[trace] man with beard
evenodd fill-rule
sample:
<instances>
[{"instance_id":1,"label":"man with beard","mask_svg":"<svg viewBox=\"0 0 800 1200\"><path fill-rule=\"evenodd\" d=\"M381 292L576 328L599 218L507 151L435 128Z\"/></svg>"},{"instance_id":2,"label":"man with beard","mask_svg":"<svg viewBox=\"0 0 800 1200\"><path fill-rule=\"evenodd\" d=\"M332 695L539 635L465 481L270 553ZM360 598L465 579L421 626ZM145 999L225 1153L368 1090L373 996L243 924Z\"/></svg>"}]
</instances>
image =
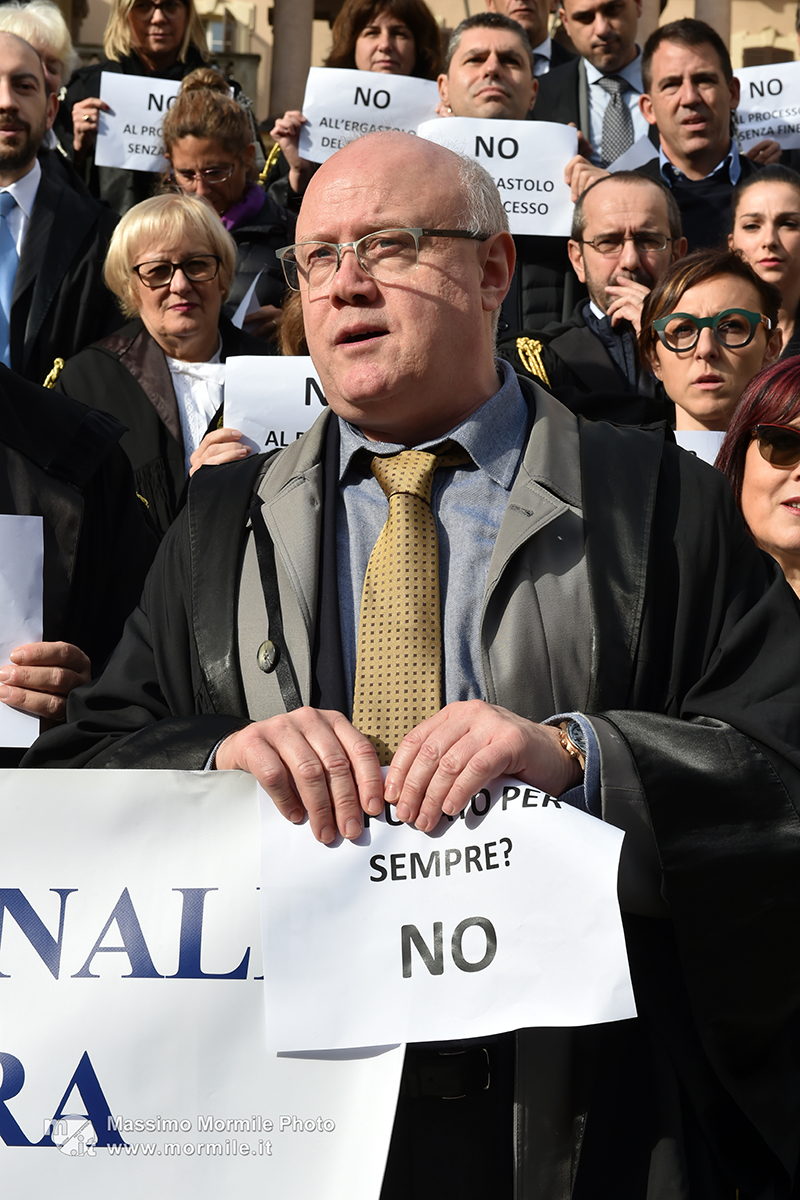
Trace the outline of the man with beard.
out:
<instances>
[{"instance_id":1,"label":"man with beard","mask_svg":"<svg viewBox=\"0 0 800 1200\"><path fill-rule=\"evenodd\" d=\"M644 299L672 262L686 253L686 239L682 236L680 214L673 195L662 185L629 171L602 177L583 192L574 209L569 256L578 279L587 286L589 300L579 302L570 321L549 326L542 332L521 336L505 347L505 355L516 369L536 377L575 413L622 423L646 423L666 416L663 388L640 366L636 342Z\"/></svg>"},{"instance_id":2,"label":"man with beard","mask_svg":"<svg viewBox=\"0 0 800 1200\"><path fill-rule=\"evenodd\" d=\"M534 74L537 78L548 73L552 69L573 60L575 56L563 46L550 38L548 30L550 13L554 7L550 0L486 0L487 11L499 13L517 21L525 30L533 48L534 58Z\"/></svg>"},{"instance_id":3,"label":"man with beard","mask_svg":"<svg viewBox=\"0 0 800 1200\"><path fill-rule=\"evenodd\" d=\"M26 378L42 384L58 358L65 360L87 345L113 331L122 321L102 280L102 268L108 243L118 218L92 198L80 195L66 184L62 173L52 167L47 153L36 158L47 130L51 129L58 107L58 99L48 91L40 59L31 46L13 33L0 35L0 360Z\"/></svg>"}]
</instances>

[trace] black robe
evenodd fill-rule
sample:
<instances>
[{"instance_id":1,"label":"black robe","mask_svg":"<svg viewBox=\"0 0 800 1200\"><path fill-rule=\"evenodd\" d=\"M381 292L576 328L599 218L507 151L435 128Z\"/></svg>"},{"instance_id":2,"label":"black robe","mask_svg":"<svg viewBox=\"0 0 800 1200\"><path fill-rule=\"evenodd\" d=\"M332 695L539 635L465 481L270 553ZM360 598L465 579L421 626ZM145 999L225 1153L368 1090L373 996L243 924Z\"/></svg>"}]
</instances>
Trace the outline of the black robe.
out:
<instances>
[{"instance_id":1,"label":"black robe","mask_svg":"<svg viewBox=\"0 0 800 1200\"><path fill-rule=\"evenodd\" d=\"M800 746L800 610L781 573L747 536L723 477L655 432L580 422L585 541L592 620L591 678L574 680L574 689L600 740L604 809L638 796L652 826L671 920L629 914L625 923L639 1019L586 1029L531 1031L543 1105L526 1116L523 1195L538 1200L696 1198L788 1197L800 1146L800 958L795 949L800 931ZM26 757L28 766L202 769L217 742L249 721L238 664L236 628L237 592L247 513L264 459L197 473L189 490L189 505L167 537L138 608L102 681L70 698L70 725L43 736ZM321 595L316 628L308 631L317 659L337 632L338 615L327 610ZM330 511L336 488L325 471L323 512ZM323 526L321 579L332 566ZM534 721L552 714L518 709ZM500 684L488 698L504 703Z\"/></svg>"}]
</instances>

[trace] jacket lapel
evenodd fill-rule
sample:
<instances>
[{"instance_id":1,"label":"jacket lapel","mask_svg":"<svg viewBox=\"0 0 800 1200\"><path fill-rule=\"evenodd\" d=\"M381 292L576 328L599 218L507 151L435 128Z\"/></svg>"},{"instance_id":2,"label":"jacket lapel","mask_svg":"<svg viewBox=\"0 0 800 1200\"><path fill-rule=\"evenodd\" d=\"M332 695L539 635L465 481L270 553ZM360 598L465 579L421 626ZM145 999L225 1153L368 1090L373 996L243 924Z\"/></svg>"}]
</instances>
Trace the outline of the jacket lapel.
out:
<instances>
[{"instance_id":1,"label":"jacket lapel","mask_svg":"<svg viewBox=\"0 0 800 1200\"><path fill-rule=\"evenodd\" d=\"M19 326L14 317L14 308L20 304L28 291L33 290L25 319L24 306L21 315L24 319L24 334L22 338L22 372L26 368L29 355L48 313L69 269L77 249L95 222L96 214L94 202L88 199L81 201L61 180L54 178L44 168L23 244L15 282L12 304L12 340L20 336Z\"/></svg>"}]
</instances>

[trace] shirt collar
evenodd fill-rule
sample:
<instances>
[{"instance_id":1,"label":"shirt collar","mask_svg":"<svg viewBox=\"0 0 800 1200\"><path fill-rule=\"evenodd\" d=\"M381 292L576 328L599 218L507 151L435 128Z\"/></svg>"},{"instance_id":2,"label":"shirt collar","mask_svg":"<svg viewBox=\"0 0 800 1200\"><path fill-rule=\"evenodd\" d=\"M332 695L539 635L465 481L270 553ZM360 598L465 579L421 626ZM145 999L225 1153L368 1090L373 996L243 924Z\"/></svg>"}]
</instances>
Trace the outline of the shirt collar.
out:
<instances>
[{"instance_id":1,"label":"shirt collar","mask_svg":"<svg viewBox=\"0 0 800 1200\"><path fill-rule=\"evenodd\" d=\"M418 445L415 449L424 450L440 446L444 441L451 440L468 452L474 463L488 474L494 482L509 490L516 476L527 430L528 408L521 392L517 378L509 364L501 360L496 360L497 369L503 380L499 390L477 410L452 430L435 439ZM407 448L401 445L368 441L354 425L338 417L340 429L340 458L339 481L342 482L356 452L366 450L372 455L396 453Z\"/></svg>"},{"instance_id":2,"label":"shirt collar","mask_svg":"<svg viewBox=\"0 0 800 1200\"><path fill-rule=\"evenodd\" d=\"M29 221L41 178L42 170L38 158L34 158L34 163L32 169L19 179L2 189L12 194L16 203Z\"/></svg>"},{"instance_id":3,"label":"shirt collar","mask_svg":"<svg viewBox=\"0 0 800 1200\"><path fill-rule=\"evenodd\" d=\"M546 58L550 62L552 55L552 40L548 35L541 43L533 48L534 56L538 56Z\"/></svg>"},{"instance_id":4,"label":"shirt collar","mask_svg":"<svg viewBox=\"0 0 800 1200\"><path fill-rule=\"evenodd\" d=\"M738 182L741 175L741 164L738 143L731 137L729 149L717 165L705 178L710 178L727 167L731 184L735 186ZM680 170L673 165L660 144L659 151L659 162L661 176L668 186L672 187L672 181L667 167L680 178L686 178Z\"/></svg>"},{"instance_id":5,"label":"shirt collar","mask_svg":"<svg viewBox=\"0 0 800 1200\"><path fill-rule=\"evenodd\" d=\"M616 71L606 72L601 71L586 59L583 60L586 72L587 81L589 85L595 84L600 79L608 75L616 76L626 81L636 92L641 93L643 88L641 69L641 59L642 55L641 48L637 45L637 55L626 67Z\"/></svg>"}]
</instances>

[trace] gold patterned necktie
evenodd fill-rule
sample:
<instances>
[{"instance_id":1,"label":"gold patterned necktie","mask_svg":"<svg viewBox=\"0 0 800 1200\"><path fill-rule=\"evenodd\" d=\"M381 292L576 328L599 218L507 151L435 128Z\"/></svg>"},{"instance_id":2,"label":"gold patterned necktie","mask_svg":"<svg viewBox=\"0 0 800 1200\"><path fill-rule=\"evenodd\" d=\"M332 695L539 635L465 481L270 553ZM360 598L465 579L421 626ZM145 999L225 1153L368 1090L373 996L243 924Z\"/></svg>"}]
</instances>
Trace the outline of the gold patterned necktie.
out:
<instances>
[{"instance_id":1,"label":"gold patterned necktie","mask_svg":"<svg viewBox=\"0 0 800 1200\"><path fill-rule=\"evenodd\" d=\"M360 612L352 723L371 739L382 765L387 765L405 733L441 709L442 635L440 609L438 535L430 504L434 471L439 467L468 463L470 455L456 446L451 451L437 454L409 449L391 457L374 456L370 466L389 501L389 515L370 556L365 576Z\"/></svg>"}]
</instances>

